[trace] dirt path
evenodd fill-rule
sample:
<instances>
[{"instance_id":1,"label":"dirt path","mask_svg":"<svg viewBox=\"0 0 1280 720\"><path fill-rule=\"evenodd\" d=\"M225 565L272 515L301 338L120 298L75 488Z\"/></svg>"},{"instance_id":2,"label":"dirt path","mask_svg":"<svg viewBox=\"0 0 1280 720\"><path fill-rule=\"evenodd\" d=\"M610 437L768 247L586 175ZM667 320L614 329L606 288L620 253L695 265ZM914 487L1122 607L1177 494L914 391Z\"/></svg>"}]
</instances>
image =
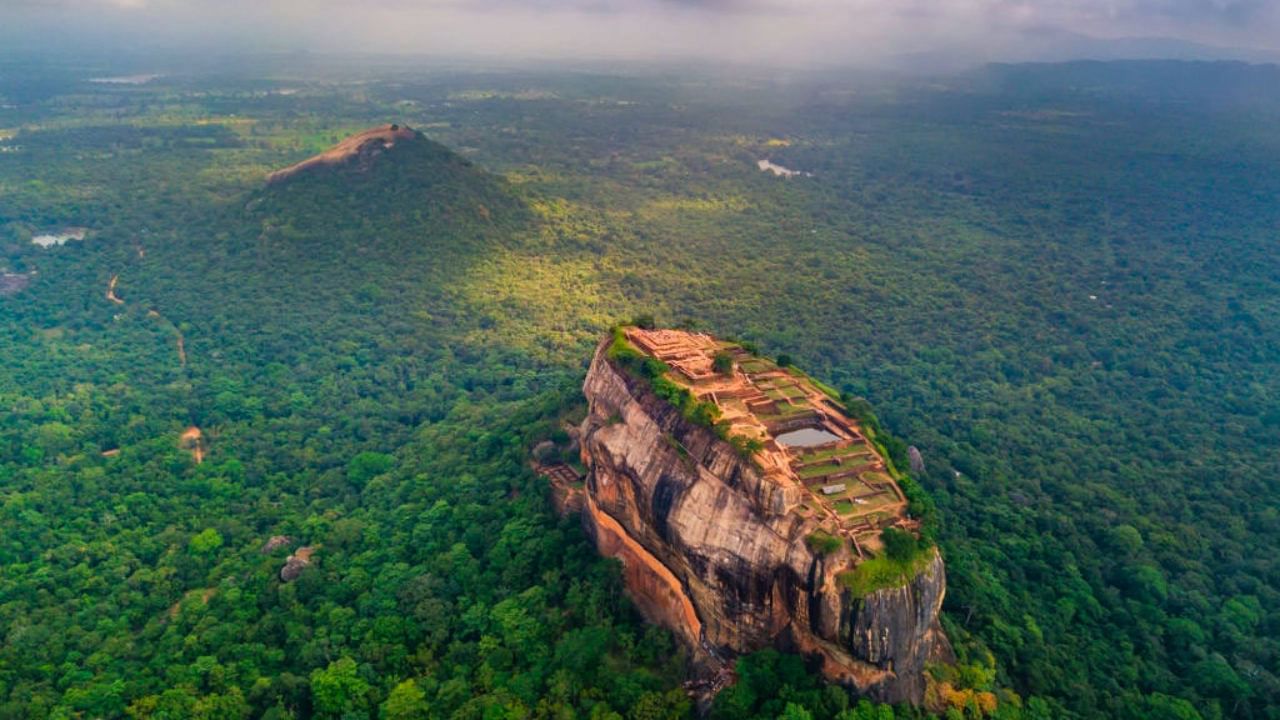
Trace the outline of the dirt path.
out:
<instances>
[{"instance_id":1,"label":"dirt path","mask_svg":"<svg viewBox=\"0 0 1280 720\"><path fill-rule=\"evenodd\" d=\"M178 443L180 448L190 450L193 459L196 464L201 464L205 456L205 452L202 432L197 426L191 426L183 432Z\"/></svg>"},{"instance_id":2,"label":"dirt path","mask_svg":"<svg viewBox=\"0 0 1280 720\"><path fill-rule=\"evenodd\" d=\"M176 337L176 349L181 368L185 369L188 361L187 354L185 348L185 338L183 334L176 325L163 316L156 309L150 309L147 313L148 317L157 319L169 325L172 329Z\"/></svg>"},{"instance_id":3,"label":"dirt path","mask_svg":"<svg viewBox=\"0 0 1280 720\"><path fill-rule=\"evenodd\" d=\"M203 463L206 453L202 430L194 425L187 428L180 436L178 445L182 449L190 451L194 462L198 465ZM185 370L188 361L184 336L177 326L154 309L149 309L146 316L162 321L172 327L176 337L176 350L181 367ZM124 301L115 294L119 276L115 274L111 277L106 293L106 298L115 304L123 305ZM110 457L118 453L118 448L101 453L105 457ZM143 249L139 248L140 256Z\"/></svg>"},{"instance_id":4,"label":"dirt path","mask_svg":"<svg viewBox=\"0 0 1280 720\"><path fill-rule=\"evenodd\" d=\"M119 276L117 274L112 276L107 289L106 296L107 299L116 304L123 305L124 301L115 295L115 291Z\"/></svg>"}]
</instances>

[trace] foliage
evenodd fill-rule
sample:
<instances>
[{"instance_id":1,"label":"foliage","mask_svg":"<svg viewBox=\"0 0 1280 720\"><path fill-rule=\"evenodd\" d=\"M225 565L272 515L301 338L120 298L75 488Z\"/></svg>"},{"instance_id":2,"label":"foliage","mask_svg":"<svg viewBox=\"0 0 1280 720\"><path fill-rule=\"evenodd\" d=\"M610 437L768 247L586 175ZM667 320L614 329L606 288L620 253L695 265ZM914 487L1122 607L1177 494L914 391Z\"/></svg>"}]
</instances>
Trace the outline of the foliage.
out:
<instances>
[{"instance_id":1,"label":"foliage","mask_svg":"<svg viewBox=\"0 0 1280 720\"><path fill-rule=\"evenodd\" d=\"M323 670L317 669L311 674L310 683L314 709L320 717L341 717L351 713L360 713L366 704L370 686L359 674L356 662L349 657L344 657L331 663Z\"/></svg>"},{"instance_id":2,"label":"foliage","mask_svg":"<svg viewBox=\"0 0 1280 720\"><path fill-rule=\"evenodd\" d=\"M724 350L715 354L712 365L714 371L720 374L728 375L732 373L734 368L734 360L732 355Z\"/></svg>"},{"instance_id":3,"label":"foliage","mask_svg":"<svg viewBox=\"0 0 1280 720\"><path fill-rule=\"evenodd\" d=\"M897 550L898 558L887 553L867 558L859 562L853 569L839 573L837 579L843 587L850 591L853 598L863 598L880 590L906 585L929 565L935 555L933 549L923 550L914 547L914 539L909 533L902 533L913 542L910 553L904 557L902 549Z\"/></svg>"},{"instance_id":4,"label":"foliage","mask_svg":"<svg viewBox=\"0 0 1280 720\"><path fill-rule=\"evenodd\" d=\"M200 555L206 555L213 552L222 547L223 543L223 538L219 532L213 528L207 528L191 538L189 545L191 552Z\"/></svg>"},{"instance_id":5,"label":"foliage","mask_svg":"<svg viewBox=\"0 0 1280 720\"><path fill-rule=\"evenodd\" d=\"M348 479L358 488L362 488L372 479L391 470L394 466L394 458L388 454L370 451L364 451L354 456L348 464L347 473Z\"/></svg>"},{"instance_id":6,"label":"foliage","mask_svg":"<svg viewBox=\"0 0 1280 720\"><path fill-rule=\"evenodd\" d=\"M642 314L634 317L628 324L642 329L651 330L657 328L657 323L655 317L651 314Z\"/></svg>"},{"instance_id":7,"label":"foliage","mask_svg":"<svg viewBox=\"0 0 1280 720\"><path fill-rule=\"evenodd\" d=\"M817 530L805 537L806 545L813 551L821 555L828 555L839 551L843 545L843 541L840 537L832 535L822 530Z\"/></svg>"},{"instance_id":8,"label":"foliage","mask_svg":"<svg viewBox=\"0 0 1280 720\"><path fill-rule=\"evenodd\" d=\"M395 686L388 695L387 699L383 704L379 716L381 720L426 720L430 717L426 694L413 679L407 679Z\"/></svg>"},{"instance_id":9,"label":"foliage","mask_svg":"<svg viewBox=\"0 0 1280 720\"><path fill-rule=\"evenodd\" d=\"M778 718L808 718L815 720L917 720L926 716L921 710L903 706L876 705L865 699L857 700L841 687L824 685L816 668L807 666L799 656L781 654L774 650L764 650L737 658L735 665L738 682L720 693L715 699L709 714L710 720L745 720L749 719L774 720Z\"/></svg>"},{"instance_id":10,"label":"foliage","mask_svg":"<svg viewBox=\"0 0 1280 720\"><path fill-rule=\"evenodd\" d=\"M613 336L606 357L624 370L648 382L650 389L661 399L678 409L686 420L700 426L715 429L721 414L719 407L714 402L697 400L688 389L669 379L667 375L670 369L665 363L634 348L626 338L623 327L617 326L612 330Z\"/></svg>"},{"instance_id":11,"label":"foliage","mask_svg":"<svg viewBox=\"0 0 1280 720\"><path fill-rule=\"evenodd\" d=\"M893 527L889 527L882 530L880 538L883 544L886 558L899 563L910 563L920 551L916 537L911 533Z\"/></svg>"},{"instance_id":12,"label":"foliage","mask_svg":"<svg viewBox=\"0 0 1280 720\"><path fill-rule=\"evenodd\" d=\"M757 438L740 435L731 435L726 431L722 438L731 444L739 455L745 459L753 456L764 448L764 443ZM717 429L722 426L717 425Z\"/></svg>"},{"instance_id":13,"label":"foliage","mask_svg":"<svg viewBox=\"0 0 1280 720\"><path fill-rule=\"evenodd\" d=\"M370 688L361 711L371 716L410 678L426 697L428 716L610 717L643 706L682 712L670 694L684 677L672 639L641 625L620 594L616 568L595 558L574 524L557 522L525 467L526 430L555 415L580 385L584 361L611 319L648 311L744 339L744 346L791 357L838 390L899 468L907 437L929 457L928 471L898 481L947 558L945 625L965 664L995 669L994 687L951 686L997 696L999 717L1272 717L1280 700L1276 666L1280 523L1273 479L1280 474L1280 287L1273 232L1280 219L1280 82L1274 67L1203 63L1096 63L995 67L937 81L750 71L665 74L526 71L512 74L307 63L203 75L193 68L141 87L86 84L84 64L8 58L0 75L0 126L22 150L0 154L0 271L28 274L28 287L0 301L0 717L313 717L312 674L347 656ZM348 172L264 190L262 176L389 117L420 128L469 159L423 144L383 173ZM820 720L910 713L858 705L777 659L717 700L720 716L776 718L793 702ZM293 584L278 581L280 557L258 552L277 533L320 548L315 565ZM44 251L30 237L69 226L90 227L87 240ZM176 439L191 424L207 430L209 455L197 466ZM765 148L780 163L814 173L785 180L756 171ZM394 458L387 470L349 472L364 451ZM105 301L105 284L117 273L123 306ZM210 528L221 547L190 544Z\"/></svg>"},{"instance_id":14,"label":"foliage","mask_svg":"<svg viewBox=\"0 0 1280 720\"><path fill-rule=\"evenodd\" d=\"M927 491L917 482L909 476L900 474L896 479L898 484L907 500L908 514L921 522L920 539L929 545L934 542L939 521L936 503Z\"/></svg>"}]
</instances>

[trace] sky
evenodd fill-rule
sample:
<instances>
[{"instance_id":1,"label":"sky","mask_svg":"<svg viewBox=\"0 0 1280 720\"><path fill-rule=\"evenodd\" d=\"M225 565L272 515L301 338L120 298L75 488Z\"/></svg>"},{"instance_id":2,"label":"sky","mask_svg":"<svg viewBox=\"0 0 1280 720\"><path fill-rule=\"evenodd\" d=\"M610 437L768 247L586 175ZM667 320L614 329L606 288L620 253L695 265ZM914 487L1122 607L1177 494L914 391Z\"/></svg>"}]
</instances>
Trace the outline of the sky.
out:
<instances>
[{"instance_id":1,"label":"sky","mask_svg":"<svg viewBox=\"0 0 1280 720\"><path fill-rule=\"evenodd\" d=\"M233 50L401 53L448 56L712 59L794 65L864 64L917 55L971 57L981 60L1063 59L1074 56L1192 54L1280 57L1280 0L0 0L0 39L15 47L67 44L86 49L229 49ZM1216 48L1190 50L1185 42Z\"/></svg>"}]
</instances>

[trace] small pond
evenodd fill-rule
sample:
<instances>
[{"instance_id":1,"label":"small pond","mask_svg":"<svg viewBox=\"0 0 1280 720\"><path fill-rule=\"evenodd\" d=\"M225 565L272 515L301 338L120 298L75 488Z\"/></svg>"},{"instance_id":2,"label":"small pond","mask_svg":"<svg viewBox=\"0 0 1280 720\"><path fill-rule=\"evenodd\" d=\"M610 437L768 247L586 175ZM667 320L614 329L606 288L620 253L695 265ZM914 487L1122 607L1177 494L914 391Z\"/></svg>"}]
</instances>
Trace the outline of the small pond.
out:
<instances>
[{"instance_id":1,"label":"small pond","mask_svg":"<svg viewBox=\"0 0 1280 720\"><path fill-rule=\"evenodd\" d=\"M775 438L778 443L785 446L800 447L811 447L820 446L840 440L839 436L819 428L803 428L787 432L779 435Z\"/></svg>"}]
</instances>

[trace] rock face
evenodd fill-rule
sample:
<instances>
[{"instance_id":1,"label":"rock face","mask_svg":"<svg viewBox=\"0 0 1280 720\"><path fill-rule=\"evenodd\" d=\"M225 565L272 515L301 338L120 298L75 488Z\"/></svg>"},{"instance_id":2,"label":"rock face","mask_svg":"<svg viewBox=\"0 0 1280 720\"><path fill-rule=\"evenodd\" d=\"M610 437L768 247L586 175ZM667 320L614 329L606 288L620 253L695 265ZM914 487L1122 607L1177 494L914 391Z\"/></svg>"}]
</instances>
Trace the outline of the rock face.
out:
<instances>
[{"instance_id":1,"label":"rock face","mask_svg":"<svg viewBox=\"0 0 1280 720\"><path fill-rule=\"evenodd\" d=\"M777 488L764 481L758 467L709 429L687 421L678 409L654 395L648 383L627 373L608 360L607 341L597 350L583 387L591 409L580 430L582 459L588 469L582 523L601 553L621 560L629 594L646 617L673 630L693 651L696 659L711 670L722 666L734 655L774 646L803 653L819 661L824 675L880 701L920 703L924 697L924 663L947 658L951 649L937 621L945 589L945 571L937 552L908 584L855 598L835 578L852 560L848 546L825 556L810 548L805 539L816 528L815 520L778 508L793 505L777 501Z\"/></svg>"},{"instance_id":2,"label":"rock face","mask_svg":"<svg viewBox=\"0 0 1280 720\"><path fill-rule=\"evenodd\" d=\"M290 546L293 542L293 538L283 535L276 535L270 537L259 550L263 554L268 554L280 548Z\"/></svg>"},{"instance_id":3,"label":"rock face","mask_svg":"<svg viewBox=\"0 0 1280 720\"><path fill-rule=\"evenodd\" d=\"M299 548L287 558L279 573L281 580L285 582L291 582L301 575L304 569L310 565L316 548L311 546L305 546Z\"/></svg>"},{"instance_id":4,"label":"rock face","mask_svg":"<svg viewBox=\"0 0 1280 720\"><path fill-rule=\"evenodd\" d=\"M352 163L365 170L372 164L375 158L391 148L398 142L407 142L416 139L417 132L405 126L389 124L368 129L345 139L325 152L283 169L270 173L267 177L267 184L279 183L300 174L319 168Z\"/></svg>"},{"instance_id":5,"label":"rock face","mask_svg":"<svg viewBox=\"0 0 1280 720\"><path fill-rule=\"evenodd\" d=\"M925 470L925 465L922 453L915 445L908 448L908 457L911 471L913 475L921 475Z\"/></svg>"}]
</instances>

